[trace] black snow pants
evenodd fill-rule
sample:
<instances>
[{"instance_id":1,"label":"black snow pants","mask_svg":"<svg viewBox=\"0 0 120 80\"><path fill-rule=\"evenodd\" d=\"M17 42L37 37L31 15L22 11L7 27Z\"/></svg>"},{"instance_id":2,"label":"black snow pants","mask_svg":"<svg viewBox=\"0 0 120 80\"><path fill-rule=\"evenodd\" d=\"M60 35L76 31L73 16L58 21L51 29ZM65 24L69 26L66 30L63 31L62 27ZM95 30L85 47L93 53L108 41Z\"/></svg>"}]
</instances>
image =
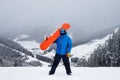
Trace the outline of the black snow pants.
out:
<instances>
[{"instance_id":1,"label":"black snow pants","mask_svg":"<svg viewBox=\"0 0 120 80\"><path fill-rule=\"evenodd\" d=\"M72 73L71 70L70 66L69 59L66 55L62 55L56 54L54 60L50 73L53 74L54 74L57 67L61 59L62 58L66 71L67 74Z\"/></svg>"}]
</instances>

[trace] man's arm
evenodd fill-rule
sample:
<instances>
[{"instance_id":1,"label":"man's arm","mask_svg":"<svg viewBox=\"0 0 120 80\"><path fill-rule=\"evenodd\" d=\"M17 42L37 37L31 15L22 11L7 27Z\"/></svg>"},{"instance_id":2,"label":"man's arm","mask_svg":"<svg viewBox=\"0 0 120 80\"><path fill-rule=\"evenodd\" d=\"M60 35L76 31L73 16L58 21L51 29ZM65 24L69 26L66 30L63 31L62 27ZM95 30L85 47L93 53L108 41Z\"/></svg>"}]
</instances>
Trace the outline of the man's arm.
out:
<instances>
[{"instance_id":1,"label":"man's arm","mask_svg":"<svg viewBox=\"0 0 120 80\"><path fill-rule=\"evenodd\" d=\"M70 37L68 40L68 48L67 52L70 53L72 48L72 41Z\"/></svg>"}]
</instances>

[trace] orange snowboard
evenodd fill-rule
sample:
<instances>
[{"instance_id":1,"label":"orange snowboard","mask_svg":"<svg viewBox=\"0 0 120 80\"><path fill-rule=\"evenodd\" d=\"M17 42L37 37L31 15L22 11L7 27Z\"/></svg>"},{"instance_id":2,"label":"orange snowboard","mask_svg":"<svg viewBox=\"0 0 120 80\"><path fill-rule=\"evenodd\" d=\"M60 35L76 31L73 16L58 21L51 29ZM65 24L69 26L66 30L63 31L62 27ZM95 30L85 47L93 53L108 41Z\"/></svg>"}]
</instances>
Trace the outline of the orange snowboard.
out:
<instances>
[{"instance_id":1,"label":"orange snowboard","mask_svg":"<svg viewBox=\"0 0 120 80\"><path fill-rule=\"evenodd\" d=\"M60 28L63 28L66 30L68 30L70 28L70 24L66 23L65 23L61 25L61 27L56 30L51 36L47 37L48 38L42 41L44 42L41 42L40 47L41 50L45 50L57 39L60 35Z\"/></svg>"}]
</instances>

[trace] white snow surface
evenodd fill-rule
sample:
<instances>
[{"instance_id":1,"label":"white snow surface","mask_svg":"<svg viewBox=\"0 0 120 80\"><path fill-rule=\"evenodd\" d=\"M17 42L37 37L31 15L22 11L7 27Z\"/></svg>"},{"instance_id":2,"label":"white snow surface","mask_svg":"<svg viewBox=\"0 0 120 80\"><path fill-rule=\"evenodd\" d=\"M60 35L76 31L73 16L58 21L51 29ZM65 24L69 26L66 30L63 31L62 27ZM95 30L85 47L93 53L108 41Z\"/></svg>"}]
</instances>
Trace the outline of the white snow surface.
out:
<instances>
[{"instance_id":1,"label":"white snow surface","mask_svg":"<svg viewBox=\"0 0 120 80\"><path fill-rule=\"evenodd\" d=\"M0 80L120 80L120 68L103 68L105 67L101 68L102 67L98 68L88 68L76 67L72 67L72 75L70 76L66 75L64 67L58 67L55 74L53 75L48 75L48 73L50 69L50 67L23 67L25 68L21 67L7 67L5 68L1 67L0 70Z\"/></svg>"},{"instance_id":2,"label":"white snow surface","mask_svg":"<svg viewBox=\"0 0 120 80\"><path fill-rule=\"evenodd\" d=\"M89 59L87 58L91 55L89 54L92 54L95 49L101 44L102 45L104 45L106 40L108 40L110 35L107 35L107 36L101 39L99 39L93 40L89 42L76 47L72 48L71 55L72 53L73 57L77 57L82 58L83 57L87 59Z\"/></svg>"}]
</instances>

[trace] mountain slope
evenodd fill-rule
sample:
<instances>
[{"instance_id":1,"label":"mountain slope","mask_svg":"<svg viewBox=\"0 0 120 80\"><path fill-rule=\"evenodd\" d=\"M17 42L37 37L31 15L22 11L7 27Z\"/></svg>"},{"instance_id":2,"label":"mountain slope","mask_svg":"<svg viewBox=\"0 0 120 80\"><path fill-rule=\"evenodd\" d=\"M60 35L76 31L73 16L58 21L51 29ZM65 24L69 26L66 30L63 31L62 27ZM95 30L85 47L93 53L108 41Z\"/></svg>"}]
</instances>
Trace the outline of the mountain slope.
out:
<instances>
[{"instance_id":1,"label":"mountain slope","mask_svg":"<svg viewBox=\"0 0 120 80\"><path fill-rule=\"evenodd\" d=\"M53 63L53 59L47 56L44 56L45 52L39 49L39 46L40 44L34 40L32 41L23 41L21 40L27 37L20 35L19 37L14 39L13 41L20 44L22 46L29 51L34 55L34 58L41 60L39 61L47 62L49 66L49 62L51 64L52 61ZM26 36L27 36L27 35L26 34ZM22 37L21 38L21 36L22 36ZM43 62L43 64L44 64L44 63Z\"/></svg>"},{"instance_id":2,"label":"mountain slope","mask_svg":"<svg viewBox=\"0 0 120 80\"><path fill-rule=\"evenodd\" d=\"M115 30L111 36L109 36L109 38L103 45L99 45L96 50L94 50L93 54L91 54L88 60L88 62L90 65L91 66L96 66L94 67L101 66L105 66L116 67L120 67L120 28L119 28Z\"/></svg>"},{"instance_id":3,"label":"mountain slope","mask_svg":"<svg viewBox=\"0 0 120 80\"><path fill-rule=\"evenodd\" d=\"M83 57L87 59L90 55L91 54L92 54L95 49L101 44L101 45L105 43L106 41L107 40L108 40L110 35L105 36L104 38L100 39L96 39L84 44L74 47L73 46L72 52L71 52L73 56L71 57L77 57L82 58Z\"/></svg>"},{"instance_id":4,"label":"mountain slope","mask_svg":"<svg viewBox=\"0 0 120 80\"><path fill-rule=\"evenodd\" d=\"M0 66L6 67L4 66L8 67L9 66L41 66L41 64L37 59L33 59L33 54L25 49L17 43L14 42L10 40L4 38L0 38Z\"/></svg>"}]
</instances>

